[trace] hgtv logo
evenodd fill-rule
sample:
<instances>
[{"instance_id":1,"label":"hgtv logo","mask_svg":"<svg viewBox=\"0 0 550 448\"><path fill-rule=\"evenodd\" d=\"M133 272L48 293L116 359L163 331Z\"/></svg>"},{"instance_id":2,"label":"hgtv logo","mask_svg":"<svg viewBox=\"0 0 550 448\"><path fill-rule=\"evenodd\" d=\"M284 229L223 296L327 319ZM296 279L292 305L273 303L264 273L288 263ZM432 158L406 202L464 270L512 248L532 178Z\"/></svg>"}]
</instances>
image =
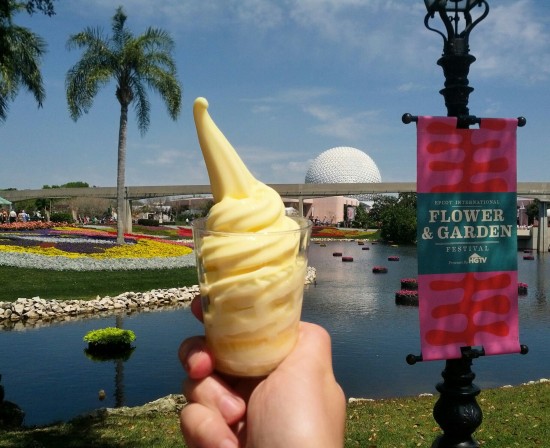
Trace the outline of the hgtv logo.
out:
<instances>
[{"instance_id":1,"label":"hgtv logo","mask_svg":"<svg viewBox=\"0 0 550 448\"><path fill-rule=\"evenodd\" d=\"M469 264L481 264L486 263L487 259L487 257L483 257L476 253L473 253L469 258Z\"/></svg>"}]
</instances>

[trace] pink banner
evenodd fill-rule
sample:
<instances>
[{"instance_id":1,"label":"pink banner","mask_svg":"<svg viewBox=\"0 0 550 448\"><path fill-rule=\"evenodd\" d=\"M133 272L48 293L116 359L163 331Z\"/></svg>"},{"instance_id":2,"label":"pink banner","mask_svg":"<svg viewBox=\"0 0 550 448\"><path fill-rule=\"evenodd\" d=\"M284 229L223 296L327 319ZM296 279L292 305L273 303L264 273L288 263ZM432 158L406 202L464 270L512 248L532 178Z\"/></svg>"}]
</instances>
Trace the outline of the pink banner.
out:
<instances>
[{"instance_id":1,"label":"pink banner","mask_svg":"<svg viewBox=\"0 0 550 448\"><path fill-rule=\"evenodd\" d=\"M517 187L516 166L516 139L517 119L483 119L479 129L456 129L456 117L418 117L417 130L417 160L418 170L417 193L454 192L515 192Z\"/></svg>"},{"instance_id":2,"label":"pink banner","mask_svg":"<svg viewBox=\"0 0 550 448\"><path fill-rule=\"evenodd\" d=\"M418 251L419 257L419 309L422 356L424 360L461 358L461 347L483 347L486 355L492 355L519 352L517 292L516 165L516 139L517 119L482 119L479 129L457 129L455 117L418 117L417 130Z\"/></svg>"}]
</instances>

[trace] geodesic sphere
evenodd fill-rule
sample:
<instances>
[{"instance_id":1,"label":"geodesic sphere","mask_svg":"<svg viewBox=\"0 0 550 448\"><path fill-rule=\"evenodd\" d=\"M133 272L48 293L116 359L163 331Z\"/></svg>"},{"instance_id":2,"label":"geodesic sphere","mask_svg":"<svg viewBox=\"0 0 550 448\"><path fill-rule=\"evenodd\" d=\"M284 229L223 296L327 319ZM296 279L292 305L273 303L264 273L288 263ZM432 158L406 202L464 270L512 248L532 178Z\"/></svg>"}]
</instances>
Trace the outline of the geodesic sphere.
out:
<instances>
[{"instance_id":1,"label":"geodesic sphere","mask_svg":"<svg viewBox=\"0 0 550 448\"><path fill-rule=\"evenodd\" d=\"M323 152L313 160L305 176L305 183L381 183L381 176L379 170L372 158L362 151L351 147L336 147Z\"/></svg>"}]
</instances>

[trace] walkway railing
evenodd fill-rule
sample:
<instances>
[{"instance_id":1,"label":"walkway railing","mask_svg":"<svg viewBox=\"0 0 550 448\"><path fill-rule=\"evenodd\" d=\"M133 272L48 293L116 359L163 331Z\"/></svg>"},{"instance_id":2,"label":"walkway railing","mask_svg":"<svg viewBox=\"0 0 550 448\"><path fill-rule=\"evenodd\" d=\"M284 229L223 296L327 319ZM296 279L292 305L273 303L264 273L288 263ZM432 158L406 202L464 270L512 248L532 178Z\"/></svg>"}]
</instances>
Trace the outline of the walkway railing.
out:
<instances>
[{"instance_id":1,"label":"walkway railing","mask_svg":"<svg viewBox=\"0 0 550 448\"><path fill-rule=\"evenodd\" d=\"M347 183L325 184L270 184L281 196L303 198L334 196L343 196L365 194L416 192L416 182L384 182L382 183ZM47 198L95 197L112 199L116 198L116 187L95 187L91 188L63 188L32 190L1 190L1 196L12 202L30 199ZM134 200L158 197L179 196L193 196L210 194L210 185L174 185L172 186L126 186L126 200ZM550 202L550 182L519 182L517 189L518 195L524 197L537 198L545 202Z\"/></svg>"}]
</instances>

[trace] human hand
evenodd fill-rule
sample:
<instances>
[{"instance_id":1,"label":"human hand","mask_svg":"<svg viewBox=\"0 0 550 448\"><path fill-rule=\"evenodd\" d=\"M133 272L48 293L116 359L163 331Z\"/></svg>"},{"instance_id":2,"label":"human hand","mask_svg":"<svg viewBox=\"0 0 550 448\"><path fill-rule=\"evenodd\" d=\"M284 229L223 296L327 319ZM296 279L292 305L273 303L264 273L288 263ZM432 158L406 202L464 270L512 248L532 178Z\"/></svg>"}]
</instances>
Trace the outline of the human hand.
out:
<instances>
[{"instance_id":1,"label":"human hand","mask_svg":"<svg viewBox=\"0 0 550 448\"><path fill-rule=\"evenodd\" d=\"M184 341L180 347L179 357L189 377L184 383L184 393L190 403L182 410L180 417L181 429L189 448L324 448L343 447L346 405L344 394L333 375L330 336L321 326L301 321L299 338L296 347L280 365L266 378L235 378L214 372L214 360L207 348L203 337L193 337ZM193 312L200 320L201 316L199 299L195 299L192 305Z\"/></svg>"}]
</instances>

